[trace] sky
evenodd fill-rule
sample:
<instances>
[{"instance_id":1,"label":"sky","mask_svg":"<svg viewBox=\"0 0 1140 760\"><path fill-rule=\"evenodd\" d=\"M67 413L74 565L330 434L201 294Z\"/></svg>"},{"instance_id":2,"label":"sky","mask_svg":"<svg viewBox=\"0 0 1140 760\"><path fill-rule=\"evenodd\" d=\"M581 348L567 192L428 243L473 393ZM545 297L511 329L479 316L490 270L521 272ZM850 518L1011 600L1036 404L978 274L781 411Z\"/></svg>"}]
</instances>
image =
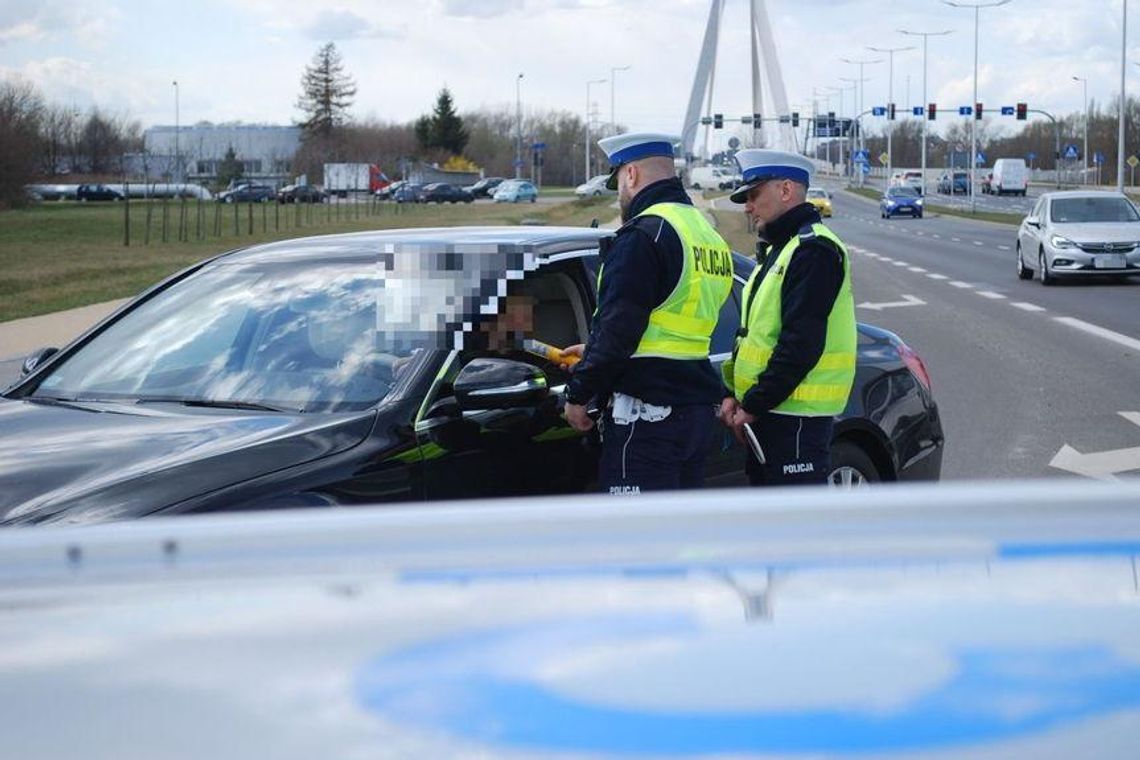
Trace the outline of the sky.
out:
<instances>
[{"instance_id":1,"label":"sky","mask_svg":"<svg viewBox=\"0 0 1140 760\"><path fill-rule=\"evenodd\" d=\"M634 131L680 132L709 11L708 0L193 0L0 0L0 78L21 78L36 85L48 101L88 110L92 105L150 126L174 124L176 91L181 125L202 121L289 124L301 118L296 106L302 72L322 43L334 41L358 87L353 117L403 123L430 111L440 88L450 88L458 110L514 109L518 95L524 112L562 110L584 115L589 103L604 123L614 118ZM820 110L841 111L839 93L821 94L859 76L858 67L839 60L887 58L866 48L916 46L893 55L893 91L899 107L922 104L923 40L896 32L953 30L951 35L929 38L927 100L944 108L972 103L974 12L932 0L766 0L789 101L801 114L812 111L814 98ZM980 12L978 88L987 110L1021 101L1058 115L1082 110L1084 89L1072 76L1086 77L1089 100L1107 104L1120 91L1122 0L1016 0ZM712 108L734 118L752 112L747 0L725 0ZM1140 8L1134 8L1127 41L1127 91L1140 94ZM889 77L887 62L864 66L864 108L887 102ZM855 96L849 88L843 96L842 112L852 114ZM994 118L1014 129L1013 117ZM939 115L940 128L953 119Z\"/></svg>"}]
</instances>

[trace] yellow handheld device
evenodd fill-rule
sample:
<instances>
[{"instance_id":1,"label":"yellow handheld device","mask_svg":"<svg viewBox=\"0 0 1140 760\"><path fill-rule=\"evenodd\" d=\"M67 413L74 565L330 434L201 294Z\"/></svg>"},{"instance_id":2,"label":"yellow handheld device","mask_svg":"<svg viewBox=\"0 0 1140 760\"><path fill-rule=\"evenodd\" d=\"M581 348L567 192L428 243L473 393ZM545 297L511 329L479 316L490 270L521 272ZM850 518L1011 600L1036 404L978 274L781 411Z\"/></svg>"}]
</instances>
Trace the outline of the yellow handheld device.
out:
<instances>
[{"instance_id":1,"label":"yellow handheld device","mask_svg":"<svg viewBox=\"0 0 1140 760\"><path fill-rule=\"evenodd\" d=\"M580 361L581 357L574 355L564 355L563 350L559 348L534 339L527 339L523 342L524 350L554 363L559 364L566 364L572 366Z\"/></svg>"}]
</instances>

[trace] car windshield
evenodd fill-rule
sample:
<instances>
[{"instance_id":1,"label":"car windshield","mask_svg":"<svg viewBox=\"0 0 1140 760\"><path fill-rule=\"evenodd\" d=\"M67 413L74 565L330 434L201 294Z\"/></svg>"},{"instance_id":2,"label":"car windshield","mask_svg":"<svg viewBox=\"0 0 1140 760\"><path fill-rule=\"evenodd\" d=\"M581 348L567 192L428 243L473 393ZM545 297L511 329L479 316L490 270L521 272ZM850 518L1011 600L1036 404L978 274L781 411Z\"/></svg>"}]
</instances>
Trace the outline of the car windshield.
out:
<instances>
[{"instance_id":1,"label":"car windshield","mask_svg":"<svg viewBox=\"0 0 1140 760\"><path fill-rule=\"evenodd\" d=\"M914 189L907 187L895 187L888 190L888 195L891 197L917 197L917 193Z\"/></svg>"},{"instance_id":2,"label":"car windshield","mask_svg":"<svg viewBox=\"0 0 1140 760\"><path fill-rule=\"evenodd\" d=\"M221 264L208 267L163 291L113 324L49 374L31 396L56 399L263 406L293 411L348 411L369 408L402 388L401 382L430 348L438 348L449 302L470 303L470 299L456 298L464 278L431 278L429 288L422 286L420 271L399 274L385 271L374 256L362 261L318 263Z\"/></svg>"},{"instance_id":3,"label":"car windshield","mask_svg":"<svg viewBox=\"0 0 1140 760\"><path fill-rule=\"evenodd\" d=\"M1108 197L1079 197L1077 198L1058 198L1053 200L1050 207L1050 221L1057 223L1138 222L1140 218L1135 207L1126 198Z\"/></svg>"},{"instance_id":4,"label":"car windshield","mask_svg":"<svg viewBox=\"0 0 1140 760\"><path fill-rule=\"evenodd\" d=\"M809 189L807 192L807 198L814 198L825 199L828 197L826 191L819 189Z\"/></svg>"}]
</instances>

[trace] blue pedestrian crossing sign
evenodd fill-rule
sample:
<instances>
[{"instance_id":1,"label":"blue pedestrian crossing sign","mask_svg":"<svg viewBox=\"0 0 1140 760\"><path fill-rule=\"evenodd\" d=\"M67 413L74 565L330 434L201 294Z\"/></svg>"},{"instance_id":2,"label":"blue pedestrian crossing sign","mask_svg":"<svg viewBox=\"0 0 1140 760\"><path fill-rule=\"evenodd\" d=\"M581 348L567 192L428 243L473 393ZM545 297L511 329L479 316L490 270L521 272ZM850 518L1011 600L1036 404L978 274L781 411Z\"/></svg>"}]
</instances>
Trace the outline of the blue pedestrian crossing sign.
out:
<instances>
[{"instance_id":1,"label":"blue pedestrian crossing sign","mask_svg":"<svg viewBox=\"0 0 1140 760\"><path fill-rule=\"evenodd\" d=\"M967 116L972 115L973 111L973 106L960 106L958 110L960 116Z\"/></svg>"},{"instance_id":2,"label":"blue pedestrian crossing sign","mask_svg":"<svg viewBox=\"0 0 1140 760\"><path fill-rule=\"evenodd\" d=\"M1105 162L1105 157L1103 153L1097 150L1094 154L1094 163L1098 165L1103 165Z\"/></svg>"},{"instance_id":3,"label":"blue pedestrian crossing sign","mask_svg":"<svg viewBox=\"0 0 1140 760\"><path fill-rule=\"evenodd\" d=\"M1066 146L1066 147L1063 153L1063 158L1070 160L1076 159L1079 157L1079 153L1075 145L1070 144Z\"/></svg>"},{"instance_id":4,"label":"blue pedestrian crossing sign","mask_svg":"<svg viewBox=\"0 0 1140 760\"><path fill-rule=\"evenodd\" d=\"M1026 154L1026 159L1031 162L1035 160L1037 156L1038 155L1034 152L1031 151Z\"/></svg>"},{"instance_id":5,"label":"blue pedestrian crossing sign","mask_svg":"<svg viewBox=\"0 0 1140 760\"><path fill-rule=\"evenodd\" d=\"M916 106L911 109L914 116L921 116L924 114L924 110L922 106Z\"/></svg>"},{"instance_id":6,"label":"blue pedestrian crossing sign","mask_svg":"<svg viewBox=\"0 0 1140 760\"><path fill-rule=\"evenodd\" d=\"M852 160L856 163L869 163L869 151L864 149L853 151Z\"/></svg>"},{"instance_id":7,"label":"blue pedestrian crossing sign","mask_svg":"<svg viewBox=\"0 0 1140 760\"><path fill-rule=\"evenodd\" d=\"M980 166L985 164L986 158L984 152L978 151L975 157L975 163Z\"/></svg>"}]
</instances>

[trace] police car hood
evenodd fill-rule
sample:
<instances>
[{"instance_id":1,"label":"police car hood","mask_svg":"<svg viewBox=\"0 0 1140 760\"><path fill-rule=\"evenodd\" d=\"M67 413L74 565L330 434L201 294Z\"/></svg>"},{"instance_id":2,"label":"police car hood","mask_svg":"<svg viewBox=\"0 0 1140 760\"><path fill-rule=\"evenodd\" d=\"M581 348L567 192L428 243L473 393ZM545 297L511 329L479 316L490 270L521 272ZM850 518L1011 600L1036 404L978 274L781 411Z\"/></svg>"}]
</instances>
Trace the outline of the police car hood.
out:
<instances>
[{"instance_id":1,"label":"police car hood","mask_svg":"<svg viewBox=\"0 0 1140 760\"><path fill-rule=\"evenodd\" d=\"M152 514L197 496L344 450L360 442L370 431L375 412L332 415L260 413L229 410L189 409L175 404L136 405L103 403L51 404L27 400L0 400L0 481L0 524L55 522L95 522Z\"/></svg>"}]
</instances>

